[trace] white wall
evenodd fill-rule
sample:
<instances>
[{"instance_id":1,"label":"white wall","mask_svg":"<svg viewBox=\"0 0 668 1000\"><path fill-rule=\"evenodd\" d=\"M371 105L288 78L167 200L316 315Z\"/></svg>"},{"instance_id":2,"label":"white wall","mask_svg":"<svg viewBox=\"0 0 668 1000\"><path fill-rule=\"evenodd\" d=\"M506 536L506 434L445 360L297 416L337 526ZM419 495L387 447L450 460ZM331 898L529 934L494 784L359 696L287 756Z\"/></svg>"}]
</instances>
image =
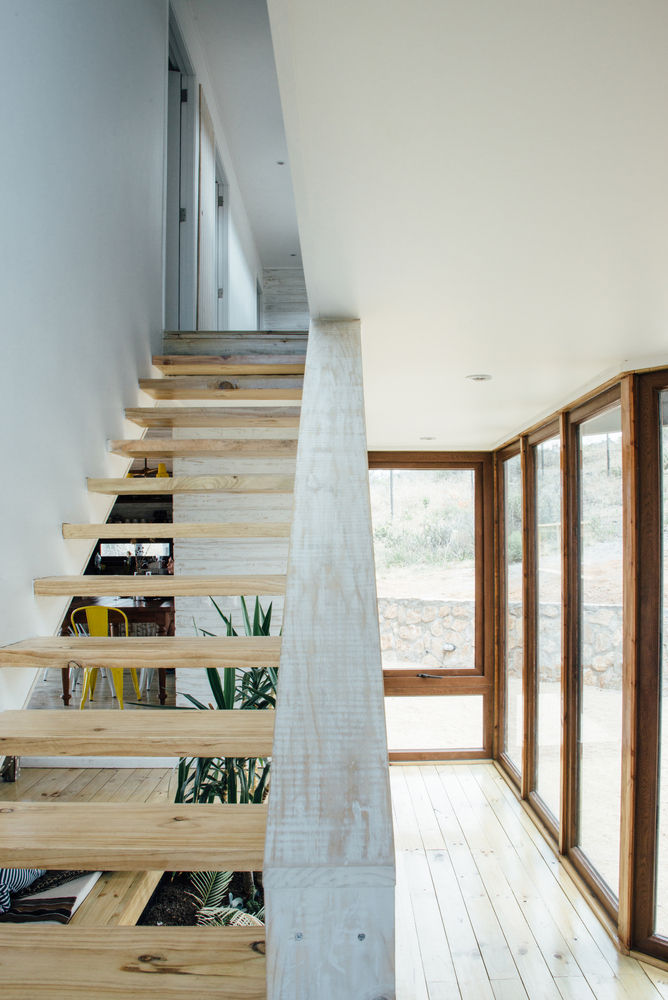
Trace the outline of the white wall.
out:
<instances>
[{"instance_id":1,"label":"white wall","mask_svg":"<svg viewBox=\"0 0 668 1000\"><path fill-rule=\"evenodd\" d=\"M105 455L106 439L140 433L123 419L123 407L138 403L137 375L149 373L150 351L160 348L162 320L162 243L167 21L167 0L1 0L0 35L3 40L4 96L0 106L2 221L0 228L0 299L3 330L0 405L4 486L0 495L0 644L55 632L67 601L32 597L33 577L81 572L88 544L64 542L59 531L62 520L103 520L109 501L87 498L85 476L120 474L125 463ZM32 679L31 672L0 670L0 707L21 705Z\"/></svg>"},{"instance_id":2,"label":"white wall","mask_svg":"<svg viewBox=\"0 0 668 1000\"><path fill-rule=\"evenodd\" d=\"M262 282L262 269L253 234L240 190L233 155L226 138L225 123L221 114L220 105L207 61L198 24L188 0L173 0L172 7L195 72L196 84L203 86L207 104L213 121L217 147L223 167L228 188L228 328L235 330L256 329L256 281ZM195 131L199 135L199 124Z\"/></svg>"}]
</instances>

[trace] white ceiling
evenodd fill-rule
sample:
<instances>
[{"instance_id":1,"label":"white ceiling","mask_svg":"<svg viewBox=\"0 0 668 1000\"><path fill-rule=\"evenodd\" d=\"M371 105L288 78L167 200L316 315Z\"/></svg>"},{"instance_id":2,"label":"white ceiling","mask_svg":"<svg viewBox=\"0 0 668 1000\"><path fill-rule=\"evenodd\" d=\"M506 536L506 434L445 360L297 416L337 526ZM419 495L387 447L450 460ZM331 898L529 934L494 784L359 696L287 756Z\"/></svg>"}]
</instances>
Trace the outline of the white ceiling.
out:
<instances>
[{"instance_id":1,"label":"white ceiling","mask_svg":"<svg viewBox=\"0 0 668 1000\"><path fill-rule=\"evenodd\" d=\"M373 448L490 448L610 374L629 366L668 362L668 4L661 0L392 0L269 0L269 4L308 291L313 316L362 319L369 445ZM493 374L492 382L472 384L464 378L475 371ZM201 16L213 17L217 3L195 0Z\"/></svg>"},{"instance_id":2,"label":"white ceiling","mask_svg":"<svg viewBox=\"0 0 668 1000\"><path fill-rule=\"evenodd\" d=\"M290 267L301 266L298 230L286 143L267 10L266 0L188 0L197 23L219 109L222 115L239 182L260 258L264 267Z\"/></svg>"}]
</instances>

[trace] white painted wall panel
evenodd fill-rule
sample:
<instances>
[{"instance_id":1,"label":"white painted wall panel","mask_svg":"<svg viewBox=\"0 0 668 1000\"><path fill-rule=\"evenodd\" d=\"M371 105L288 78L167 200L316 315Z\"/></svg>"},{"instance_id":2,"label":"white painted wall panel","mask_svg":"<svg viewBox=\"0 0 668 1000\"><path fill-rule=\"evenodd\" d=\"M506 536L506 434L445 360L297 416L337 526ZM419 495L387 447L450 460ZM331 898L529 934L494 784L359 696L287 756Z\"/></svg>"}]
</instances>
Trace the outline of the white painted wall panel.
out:
<instances>
[{"instance_id":1,"label":"white painted wall panel","mask_svg":"<svg viewBox=\"0 0 668 1000\"><path fill-rule=\"evenodd\" d=\"M2 220L0 231L0 299L2 303L3 355L0 398L1 460L6 482L0 496L0 644L55 631L67 601L32 597L34 576L79 572L90 546L61 540L61 521L103 520L110 501L86 495L85 476L120 475L125 461L106 455L106 439L139 433L123 422L123 406L138 404L137 372L147 373L151 352L159 350L162 321L162 247L167 27L167 0L71 0L67 2L5 0L0 8L0 34L3 40L5 95L0 105ZM0 672L0 708L22 705L32 677L30 672Z\"/></svg>"}]
</instances>

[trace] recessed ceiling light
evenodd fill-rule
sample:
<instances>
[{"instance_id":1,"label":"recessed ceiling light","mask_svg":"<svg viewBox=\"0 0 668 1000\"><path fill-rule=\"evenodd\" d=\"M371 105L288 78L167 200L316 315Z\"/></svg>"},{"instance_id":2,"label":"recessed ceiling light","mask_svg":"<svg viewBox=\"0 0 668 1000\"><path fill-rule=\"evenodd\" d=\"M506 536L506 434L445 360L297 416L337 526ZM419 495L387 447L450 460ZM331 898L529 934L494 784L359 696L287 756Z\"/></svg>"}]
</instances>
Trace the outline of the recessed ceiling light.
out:
<instances>
[{"instance_id":1,"label":"recessed ceiling light","mask_svg":"<svg viewBox=\"0 0 668 1000\"><path fill-rule=\"evenodd\" d=\"M466 380L467 379L474 382L486 382L492 380L492 375L488 374L470 374L466 376Z\"/></svg>"}]
</instances>

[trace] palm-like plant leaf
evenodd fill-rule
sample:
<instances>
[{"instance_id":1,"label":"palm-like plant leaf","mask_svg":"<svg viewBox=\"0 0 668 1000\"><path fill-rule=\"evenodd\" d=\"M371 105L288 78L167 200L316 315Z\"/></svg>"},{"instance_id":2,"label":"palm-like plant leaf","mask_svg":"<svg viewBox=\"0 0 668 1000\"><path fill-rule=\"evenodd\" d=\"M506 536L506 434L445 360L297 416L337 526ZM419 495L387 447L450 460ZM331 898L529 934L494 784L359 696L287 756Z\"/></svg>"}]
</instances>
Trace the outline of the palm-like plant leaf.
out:
<instances>
[{"instance_id":1,"label":"palm-like plant leaf","mask_svg":"<svg viewBox=\"0 0 668 1000\"><path fill-rule=\"evenodd\" d=\"M225 893L229 887L233 876L231 872L220 871L216 872L193 872L190 877L193 891L189 894L196 904L198 909L220 907Z\"/></svg>"}]
</instances>

